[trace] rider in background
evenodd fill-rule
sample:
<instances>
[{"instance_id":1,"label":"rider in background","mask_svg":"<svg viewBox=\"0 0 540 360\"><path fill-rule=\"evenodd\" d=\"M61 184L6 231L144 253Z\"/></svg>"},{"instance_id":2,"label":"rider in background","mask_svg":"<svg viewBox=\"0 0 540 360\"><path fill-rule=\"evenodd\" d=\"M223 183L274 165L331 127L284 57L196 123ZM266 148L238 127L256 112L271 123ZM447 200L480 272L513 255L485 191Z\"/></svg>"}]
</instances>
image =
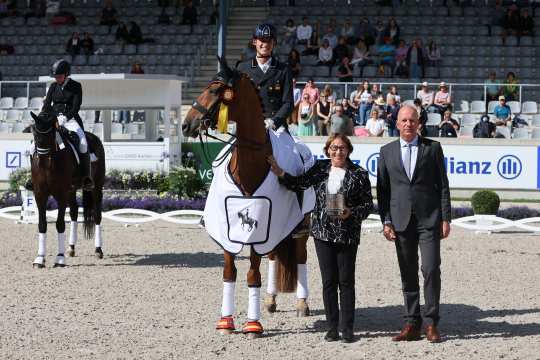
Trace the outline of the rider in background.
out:
<instances>
[{"instance_id":1,"label":"rider in background","mask_svg":"<svg viewBox=\"0 0 540 360\"><path fill-rule=\"evenodd\" d=\"M51 74L57 82L52 83L48 90L44 103L42 111L57 113L58 125L64 127L68 130L76 133L79 138L80 163L82 179L82 186L84 190L91 190L93 187L93 182L91 178L91 166L87 140L84 131L83 122L79 115L79 112L82 101L82 87L80 83L70 78L70 63L63 59L59 59L52 65Z\"/></svg>"},{"instance_id":2,"label":"rider in background","mask_svg":"<svg viewBox=\"0 0 540 360\"><path fill-rule=\"evenodd\" d=\"M266 128L279 129L280 127L287 128L287 124L286 120L291 113L294 107L292 76L291 70L288 64L281 62L275 57L272 56L272 52L277 42L275 26L268 24L260 24L255 29L252 40L256 50L256 56L238 64L237 68L242 72L248 74L256 85L263 103L263 113L265 117L265 124Z\"/></svg>"}]
</instances>

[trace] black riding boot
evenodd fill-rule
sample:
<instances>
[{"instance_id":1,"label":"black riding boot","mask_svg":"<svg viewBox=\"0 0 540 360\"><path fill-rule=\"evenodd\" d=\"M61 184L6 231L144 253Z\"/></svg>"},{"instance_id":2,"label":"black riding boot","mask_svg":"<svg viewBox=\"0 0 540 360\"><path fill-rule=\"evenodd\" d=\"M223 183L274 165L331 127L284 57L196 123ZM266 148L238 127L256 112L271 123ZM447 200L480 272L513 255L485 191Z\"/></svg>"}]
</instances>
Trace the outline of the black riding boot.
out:
<instances>
[{"instance_id":1,"label":"black riding boot","mask_svg":"<svg viewBox=\"0 0 540 360\"><path fill-rule=\"evenodd\" d=\"M82 189L85 190L91 190L94 188L94 184L91 175L91 165L89 152L85 152L87 153L80 154L81 177L82 179Z\"/></svg>"}]
</instances>

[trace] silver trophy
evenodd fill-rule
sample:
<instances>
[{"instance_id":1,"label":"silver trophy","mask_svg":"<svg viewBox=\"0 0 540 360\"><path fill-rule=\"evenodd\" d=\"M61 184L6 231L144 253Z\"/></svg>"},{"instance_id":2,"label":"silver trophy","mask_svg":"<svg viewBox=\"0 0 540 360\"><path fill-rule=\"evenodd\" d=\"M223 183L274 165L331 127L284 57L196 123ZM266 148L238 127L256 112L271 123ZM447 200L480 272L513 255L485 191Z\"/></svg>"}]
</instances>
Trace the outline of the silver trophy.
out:
<instances>
[{"instance_id":1,"label":"silver trophy","mask_svg":"<svg viewBox=\"0 0 540 360\"><path fill-rule=\"evenodd\" d=\"M336 217L341 215L344 211L345 205L344 196L342 192L338 192L334 194L331 194L327 192L326 197L326 206L327 214L332 217Z\"/></svg>"}]
</instances>

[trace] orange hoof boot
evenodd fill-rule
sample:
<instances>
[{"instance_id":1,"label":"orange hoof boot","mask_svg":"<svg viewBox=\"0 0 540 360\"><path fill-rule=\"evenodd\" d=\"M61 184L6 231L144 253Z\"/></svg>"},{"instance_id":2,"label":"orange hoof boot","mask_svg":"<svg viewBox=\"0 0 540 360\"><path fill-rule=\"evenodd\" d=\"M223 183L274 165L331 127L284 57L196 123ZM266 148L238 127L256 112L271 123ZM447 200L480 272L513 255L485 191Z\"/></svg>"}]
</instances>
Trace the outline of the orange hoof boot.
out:
<instances>
[{"instance_id":1,"label":"orange hoof boot","mask_svg":"<svg viewBox=\"0 0 540 360\"><path fill-rule=\"evenodd\" d=\"M231 334L235 331L234 321L232 316L225 316L227 317L222 317L218 322L216 328L220 333L226 335Z\"/></svg>"},{"instance_id":2,"label":"orange hoof boot","mask_svg":"<svg viewBox=\"0 0 540 360\"><path fill-rule=\"evenodd\" d=\"M244 324L242 331L245 335L246 334L249 339L254 339L260 337L263 333L264 331L262 326L260 322L258 321L249 321Z\"/></svg>"}]
</instances>

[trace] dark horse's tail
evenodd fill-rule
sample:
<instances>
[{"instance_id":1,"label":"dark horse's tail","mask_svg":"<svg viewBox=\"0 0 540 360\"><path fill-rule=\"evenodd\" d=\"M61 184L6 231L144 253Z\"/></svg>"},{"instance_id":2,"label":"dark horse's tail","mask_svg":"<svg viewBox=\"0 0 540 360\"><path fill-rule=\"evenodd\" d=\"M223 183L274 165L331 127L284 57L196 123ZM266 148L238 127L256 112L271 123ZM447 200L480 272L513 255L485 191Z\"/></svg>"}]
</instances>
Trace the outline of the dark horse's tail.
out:
<instances>
[{"instance_id":1,"label":"dark horse's tail","mask_svg":"<svg viewBox=\"0 0 540 360\"><path fill-rule=\"evenodd\" d=\"M292 235L290 235L280 243L276 249L277 261L277 290L280 292L294 292L296 289L298 273L297 270L297 265L296 242Z\"/></svg>"},{"instance_id":2,"label":"dark horse's tail","mask_svg":"<svg viewBox=\"0 0 540 360\"><path fill-rule=\"evenodd\" d=\"M82 195L84 222L84 232L87 239L93 238L95 229L95 220L94 216L95 210L95 203L92 191L82 191Z\"/></svg>"}]
</instances>

